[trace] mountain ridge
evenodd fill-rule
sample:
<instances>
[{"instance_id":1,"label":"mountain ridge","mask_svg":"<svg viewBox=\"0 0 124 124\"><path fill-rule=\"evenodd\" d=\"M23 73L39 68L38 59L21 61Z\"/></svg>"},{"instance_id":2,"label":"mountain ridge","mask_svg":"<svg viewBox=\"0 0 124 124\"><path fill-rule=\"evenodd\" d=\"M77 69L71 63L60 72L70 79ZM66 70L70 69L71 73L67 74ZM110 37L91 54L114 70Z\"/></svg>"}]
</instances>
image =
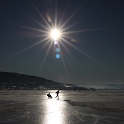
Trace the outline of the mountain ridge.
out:
<instances>
[{"instance_id":1,"label":"mountain ridge","mask_svg":"<svg viewBox=\"0 0 124 124\"><path fill-rule=\"evenodd\" d=\"M12 87L16 87L18 89L22 88L22 87L27 89L42 88L40 87L45 88L45 87L48 88L56 88L54 89L59 88L64 88L64 83L61 83L50 80L40 77L29 75L16 73L14 72L4 72L0 71L0 85L1 89L3 87L6 89Z\"/></svg>"}]
</instances>

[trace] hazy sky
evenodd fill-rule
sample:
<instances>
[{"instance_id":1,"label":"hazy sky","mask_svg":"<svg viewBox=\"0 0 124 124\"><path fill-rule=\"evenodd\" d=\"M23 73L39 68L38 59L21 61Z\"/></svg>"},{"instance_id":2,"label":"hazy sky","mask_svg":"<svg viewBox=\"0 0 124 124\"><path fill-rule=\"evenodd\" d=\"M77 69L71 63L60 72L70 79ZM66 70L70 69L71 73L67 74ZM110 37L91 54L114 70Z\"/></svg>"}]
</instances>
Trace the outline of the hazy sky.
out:
<instances>
[{"instance_id":1,"label":"hazy sky","mask_svg":"<svg viewBox=\"0 0 124 124\"><path fill-rule=\"evenodd\" d=\"M124 83L124 0L57 0L14 0L0 0L0 71L10 72L14 72L42 77L47 79L64 83L72 83L78 85L93 85L108 84L112 83L119 84ZM55 24L59 28L62 34L60 39L58 41L58 46L56 46L49 36L48 33L51 27L55 27ZM58 60L56 57L56 47L59 47L60 52L60 57Z\"/></svg>"}]
</instances>

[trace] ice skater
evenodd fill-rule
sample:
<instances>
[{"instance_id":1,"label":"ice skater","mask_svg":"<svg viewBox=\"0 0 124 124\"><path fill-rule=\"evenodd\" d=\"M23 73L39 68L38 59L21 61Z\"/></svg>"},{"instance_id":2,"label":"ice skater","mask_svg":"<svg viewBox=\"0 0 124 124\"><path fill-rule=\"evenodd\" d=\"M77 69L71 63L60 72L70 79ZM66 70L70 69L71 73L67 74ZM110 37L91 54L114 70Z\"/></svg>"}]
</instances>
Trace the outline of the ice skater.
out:
<instances>
[{"instance_id":1,"label":"ice skater","mask_svg":"<svg viewBox=\"0 0 124 124\"><path fill-rule=\"evenodd\" d=\"M59 100L59 90L55 93L57 94L55 98L58 97Z\"/></svg>"},{"instance_id":2,"label":"ice skater","mask_svg":"<svg viewBox=\"0 0 124 124\"><path fill-rule=\"evenodd\" d=\"M49 93L47 94L48 98L52 98L51 94Z\"/></svg>"}]
</instances>

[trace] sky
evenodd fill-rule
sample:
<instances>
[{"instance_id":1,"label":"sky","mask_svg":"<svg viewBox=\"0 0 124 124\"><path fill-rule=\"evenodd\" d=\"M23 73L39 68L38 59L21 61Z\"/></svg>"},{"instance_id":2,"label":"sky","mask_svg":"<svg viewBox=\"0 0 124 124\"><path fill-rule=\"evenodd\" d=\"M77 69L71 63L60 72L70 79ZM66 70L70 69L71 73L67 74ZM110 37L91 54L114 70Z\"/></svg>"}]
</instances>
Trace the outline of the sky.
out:
<instances>
[{"instance_id":1,"label":"sky","mask_svg":"<svg viewBox=\"0 0 124 124\"><path fill-rule=\"evenodd\" d=\"M16 72L16 73L32 75L44 78L62 83L69 83L74 84L79 86L88 85L95 85L118 84L124 84L124 0L1 0L0 3L0 71L9 72ZM50 33L52 29L56 29L60 30L60 38L57 40L57 44L54 44L54 39L50 38ZM61 58L55 58L57 53ZM60 49L57 52L56 48Z\"/></svg>"}]
</instances>

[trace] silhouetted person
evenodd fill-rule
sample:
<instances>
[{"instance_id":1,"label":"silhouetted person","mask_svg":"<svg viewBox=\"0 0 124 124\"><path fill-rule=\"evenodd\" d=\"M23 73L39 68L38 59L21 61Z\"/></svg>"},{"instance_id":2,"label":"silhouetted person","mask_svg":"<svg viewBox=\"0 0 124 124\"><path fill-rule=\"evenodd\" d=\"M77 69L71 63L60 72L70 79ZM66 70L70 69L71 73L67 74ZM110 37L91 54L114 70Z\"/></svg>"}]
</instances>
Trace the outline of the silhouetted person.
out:
<instances>
[{"instance_id":1,"label":"silhouetted person","mask_svg":"<svg viewBox=\"0 0 124 124\"><path fill-rule=\"evenodd\" d=\"M59 90L55 93L57 94L55 98L58 97L59 99Z\"/></svg>"},{"instance_id":2,"label":"silhouetted person","mask_svg":"<svg viewBox=\"0 0 124 124\"><path fill-rule=\"evenodd\" d=\"M48 98L52 98L51 94L49 94L51 93L47 94Z\"/></svg>"}]
</instances>

